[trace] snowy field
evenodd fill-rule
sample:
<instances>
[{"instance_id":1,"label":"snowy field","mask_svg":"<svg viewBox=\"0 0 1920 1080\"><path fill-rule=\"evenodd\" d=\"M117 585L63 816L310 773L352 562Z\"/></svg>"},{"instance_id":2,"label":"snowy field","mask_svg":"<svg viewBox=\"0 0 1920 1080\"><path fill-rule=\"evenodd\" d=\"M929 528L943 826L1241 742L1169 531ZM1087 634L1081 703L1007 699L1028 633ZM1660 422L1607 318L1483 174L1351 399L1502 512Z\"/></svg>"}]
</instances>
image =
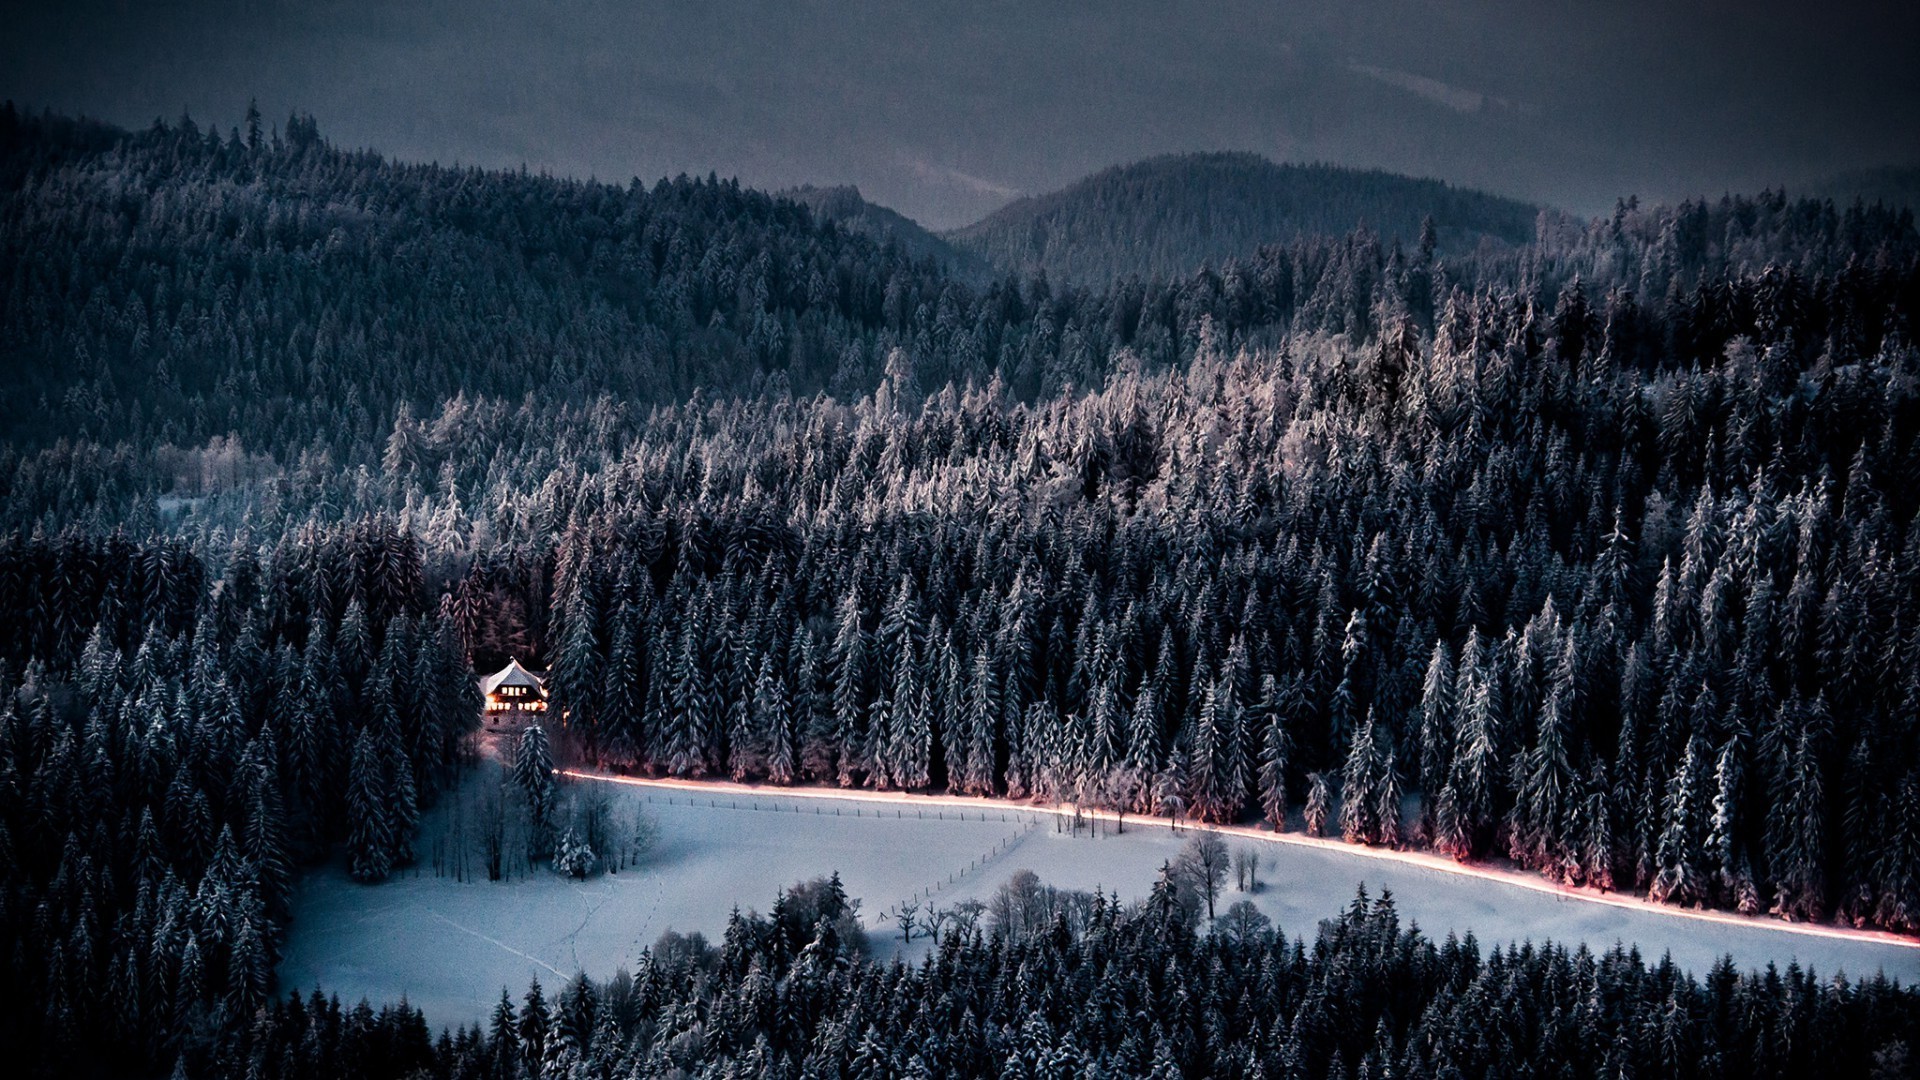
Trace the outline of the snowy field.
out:
<instances>
[{"instance_id":1,"label":"snowy field","mask_svg":"<svg viewBox=\"0 0 1920 1080\"><path fill-rule=\"evenodd\" d=\"M280 978L283 989L322 987L348 1001L409 999L435 1027L483 1020L505 986L518 998L532 976L548 987L580 970L601 978L634 961L666 929L703 932L716 943L732 907L767 910L780 887L837 870L861 909L879 956L901 949L898 930L880 916L910 897L945 907L968 897L986 898L1016 871L1027 868L1055 887L1116 891L1126 900L1143 897L1162 863L1173 858L1191 834L1155 822L1129 823L1124 835L1064 832L1055 814L988 807L896 806L868 801L773 794L729 795L608 784L614 799L639 801L659 826L659 841L642 865L577 883L544 872L502 883L453 880L424 869L371 888L351 882L337 864L311 873L301 883ZM1794 933L1775 925L1714 922L1608 904L1327 848L1305 847L1229 837L1230 848L1257 844L1263 855L1262 889L1250 898L1290 936L1306 933L1350 902L1357 886L1392 891L1403 917L1435 936L1472 931L1484 945L1521 940L1636 945L1650 962L1667 952L1680 965L1700 974L1724 953L1750 968L1790 962L1860 978L1881 971L1904 982L1920 982L1920 949L1891 942ZM1229 884L1219 908L1242 898ZM927 947L916 939L906 955L916 957ZM444 827L444 813L425 828Z\"/></svg>"}]
</instances>

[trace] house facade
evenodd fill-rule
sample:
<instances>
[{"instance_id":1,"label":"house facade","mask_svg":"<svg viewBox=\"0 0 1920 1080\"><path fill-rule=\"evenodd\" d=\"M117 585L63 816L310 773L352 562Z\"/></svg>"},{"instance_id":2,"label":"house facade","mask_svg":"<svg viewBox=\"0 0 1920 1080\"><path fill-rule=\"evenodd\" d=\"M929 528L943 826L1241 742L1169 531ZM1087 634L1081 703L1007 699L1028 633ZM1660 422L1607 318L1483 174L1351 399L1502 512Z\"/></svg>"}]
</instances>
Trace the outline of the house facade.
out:
<instances>
[{"instance_id":1,"label":"house facade","mask_svg":"<svg viewBox=\"0 0 1920 1080\"><path fill-rule=\"evenodd\" d=\"M542 717L547 710L547 693L543 678L520 664L516 658L501 670L482 679L484 721L488 730L512 730L523 726L530 720Z\"/></svg>"}]
</instances>

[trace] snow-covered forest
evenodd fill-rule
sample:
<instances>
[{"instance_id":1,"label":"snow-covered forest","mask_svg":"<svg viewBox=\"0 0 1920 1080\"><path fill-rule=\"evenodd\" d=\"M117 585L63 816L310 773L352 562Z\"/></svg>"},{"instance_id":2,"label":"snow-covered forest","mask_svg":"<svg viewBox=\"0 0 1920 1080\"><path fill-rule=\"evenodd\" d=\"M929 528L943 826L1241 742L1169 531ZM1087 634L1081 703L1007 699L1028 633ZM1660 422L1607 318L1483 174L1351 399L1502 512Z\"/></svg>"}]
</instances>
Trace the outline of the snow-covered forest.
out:
<instances>
[{"instance_id":1,"label":"snow-covered forest","mask_svg":"<svg viewBox=\"0 0 1920 1080\"><path fill-rule=\"evenodd\" d=\"M514 656L551 668L557 752L646 773L1062 800L1510 861L1562 881L1698 905L1913 933L1920 928L1920 348L1920 241L1909 213L1759 195L1573 221L1544 214L1533 241L1455 258L1357 233L1267 247L1251 260L1093 293L1010 277L979 290L738 183L686 179L621 186L389 162L326 144L308 117L221 134L184 121L133 132L0 111L0 432L0 956L0 1035L44 1066L80 1050L103 1068L306 1074L513 1076L571 1053L606 1072L1011 1072L1213 1075L1479 1075L1515 1054L1582 1074L1789 1075L1911 1046L1920 1003L1909 991L1797 971L1687 978L1633 958L1434 944L1369 903L1321 934L1195 935L1149 903L1018 943L954 939L915 971L838 956L831 935L742 918L720 950L660 959L630 980L507 1011L494 1031L430 1041L416 1014L277 1000L271 979L294 868L340 850L369 882L412 860L418 815L457 774L479 703L471 673Z\"/></svg>"}]
</instances>

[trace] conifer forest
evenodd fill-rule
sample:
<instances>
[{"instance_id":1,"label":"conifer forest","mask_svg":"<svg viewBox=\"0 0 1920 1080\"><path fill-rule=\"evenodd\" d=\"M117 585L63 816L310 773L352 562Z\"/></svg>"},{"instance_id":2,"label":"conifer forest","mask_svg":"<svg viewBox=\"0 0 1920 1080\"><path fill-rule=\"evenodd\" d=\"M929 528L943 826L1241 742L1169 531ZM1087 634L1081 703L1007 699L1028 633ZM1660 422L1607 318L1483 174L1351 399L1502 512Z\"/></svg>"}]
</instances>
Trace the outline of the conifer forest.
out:
<instances>
[{"instance_id":1,"label":"conifer forest","mask_svg":"<svg viewBox=\"0 0 1920 1080\"><path fill-rule=\"evenodd\" d=\"M1166 827L1242 826L1514 872L1588 895L1920 943L1920 234L1908 203L1771 189L1667 201L1626 197L1594 216L1331 164L1295 173L1252 155L1155 158L1144 181L1120 170L943 234L836 193L845 216L717 174L610 183L518 169L413 162L334 142L308 114L126 127L9 102L0 112L0 999L0 1038L11 1075L306 1078L945 1077L1364 1078L1913 1076L1920 1067L1920 993L1889 975L1781 965L1688 970L1625 941L1524 941L1419 928L1376 890L1313 925L1281 926L1224 893L1206 843L1133 890L1051 891L1038 918L989 911L896 956L833 870L714 916L718 939L670 932L622 971L511 987L484 1023L434 1023L404 1000L353 1001L277 978L303 875L342 871L371 891L427 867L434 813L499 757L498 815L517 814L529 859L571 879L646 874L644 821L609 826L556 770L1082 807ZM505 738L489 735L490 674L514 660L538 673L545 711ZM1259 205L1224 233L1209 206Z\"/></svg>"}]
</instances>

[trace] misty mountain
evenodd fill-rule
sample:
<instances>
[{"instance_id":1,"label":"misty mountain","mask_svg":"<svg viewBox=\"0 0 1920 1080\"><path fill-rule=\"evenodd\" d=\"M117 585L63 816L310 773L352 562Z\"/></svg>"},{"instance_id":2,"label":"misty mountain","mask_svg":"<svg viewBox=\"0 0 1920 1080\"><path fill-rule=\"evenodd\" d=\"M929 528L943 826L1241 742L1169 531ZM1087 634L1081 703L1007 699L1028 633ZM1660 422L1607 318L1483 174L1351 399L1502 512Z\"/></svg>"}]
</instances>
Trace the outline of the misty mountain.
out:
<instances>
[{"instance_id":1,"label":"misty mountain","mask_svg":"<svg viewBox=\"0 0 1920 1080\"><path fill-rule=\"evenodd\" d=\"M1531 240L1538 206L1426 179L1321 165L1282 165L1248 152L1164 156L1103 171L1054 193L1019 200L979 222L943 235L946 240L1007 270L1028 273L1043 271L1052 279L1096 286L1131 275L1166 277L1183 275L1204 264L1251 256L1261 245L1313 236L1343 235L1363 225L1387 240L1416 245L1424 218L1433 217L1441 252L1467 252L1487 238L1510 245Z\"/></svg>"},{"instance_id":2,"label":"misty mountain","mask_svg":"<svg viewBox=\"0 0 1920 1080\"><path fill-rule=\"evenodd\" d=\"M904 215L866 200L856 186L844 185L823 187L805 185L776 193L778 197L790 199L809 207L818 220L833 222L852 232L869 237L882 244L893 242L914 261L931 259L957 277L972 284L982 284L996 275L990 263L974 253L955 246Z\"/></svg>"}]
</instances>

